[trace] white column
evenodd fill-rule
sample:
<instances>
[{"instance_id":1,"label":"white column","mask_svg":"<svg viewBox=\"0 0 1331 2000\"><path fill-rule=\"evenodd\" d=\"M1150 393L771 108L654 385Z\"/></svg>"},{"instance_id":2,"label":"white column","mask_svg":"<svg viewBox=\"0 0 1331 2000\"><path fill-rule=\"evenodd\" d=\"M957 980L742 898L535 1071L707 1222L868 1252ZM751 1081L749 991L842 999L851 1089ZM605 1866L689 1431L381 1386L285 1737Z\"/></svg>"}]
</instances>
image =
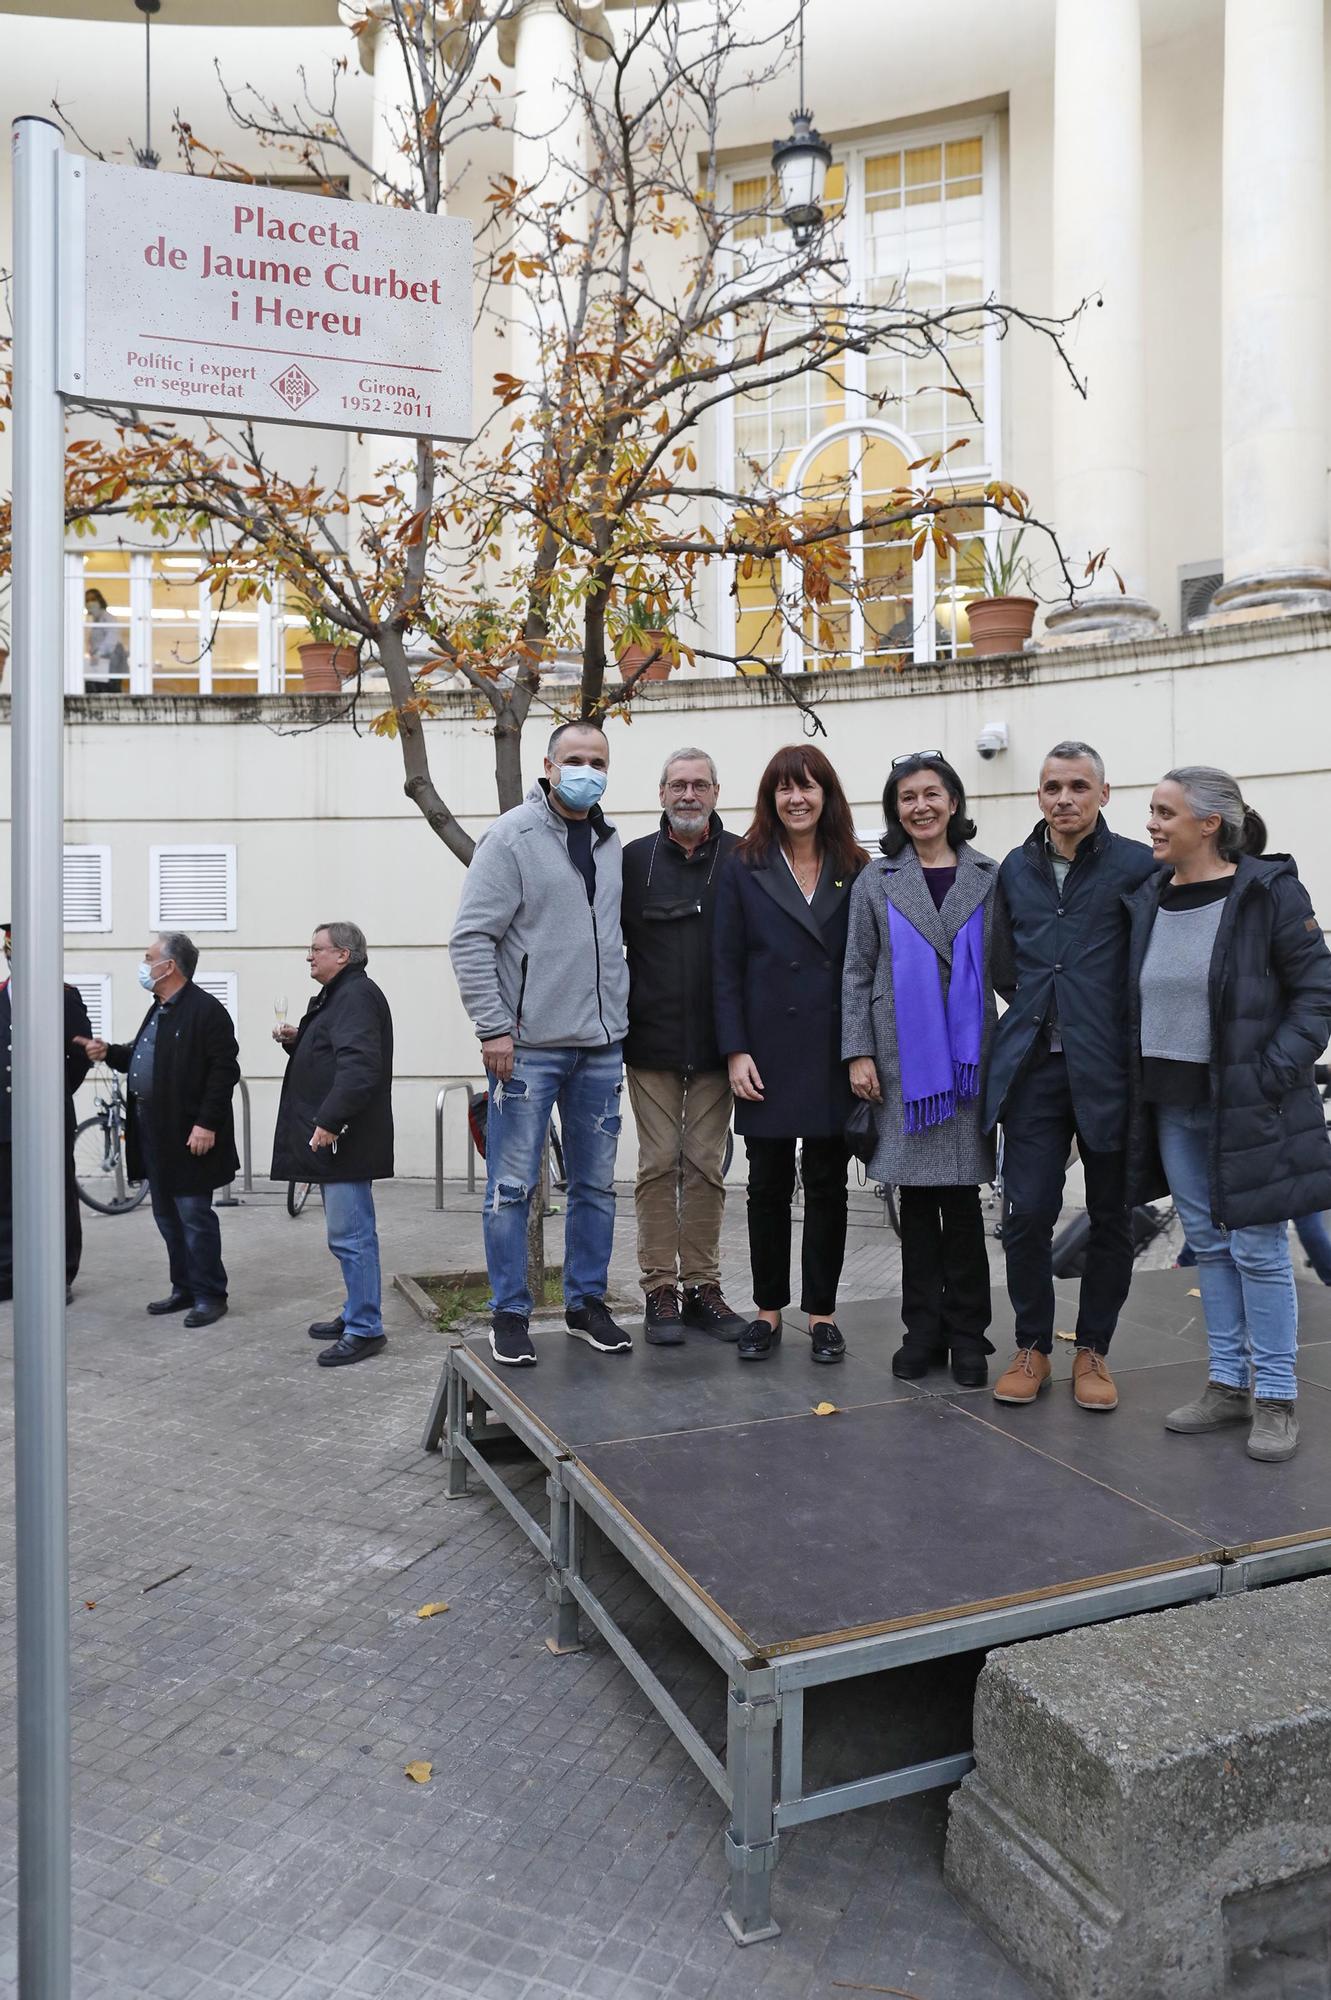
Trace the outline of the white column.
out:
<instances>
[{"instance_id":1,"label":"white column","mask_svg":"<svg viewBox=\"0 0 1331 2000\"><path fill-rule=\"evenodd\" d=\"M1071 605L1047 615L1048 643L1056 645L1150 634L1162 630L1157 612L1144 598L1147 550L1145 377L1142 260L1143 193L1140 0L1057 0L1055 36L1053 182L1053 311L1067 314L1085 297L1092 300L1066 342L1074 367L1087 386L1084 400L1063 380L1056 378L1052 408L1054 464L1053 522L1076 579L1089 556L1107 550L1105 567ZM1122 593L1111 569L1124 580Z\"/></svg>"},{"instance_id":2,"label":"white column","mask_svg":"<svg viewBox=\"0 0 1331 2000\"><path fill-rule=\"evenodd\" d=\"M520 188L532 190L522 200L527 209L539 208L570 237L580 237L585 227L585 133L578 86L578 27L557 0L525 0L511 36L501 36L500 49L513 71L513 175ZM512 372L538 390L541 377L540 352L542 335L554 330L559 292L555 273L547 271L532 278L516 276L511 286ZM550 248L544 219L533 218L519 234L518 254L549 260Z\"/></svg>"},{"instance_id":3,"label":"white column","mask_svg":"<svg viewBox=\"0 0 1331 2000\"><path fill-rule=\"evenodd\" d=\"M1224 583L1213 600L1214 614L1226 620L1331 608L1326 492L1324 112L1323 0L1226 0L1223 135L1222 364L1222 464Z\"/></svg>"}]
</instances>

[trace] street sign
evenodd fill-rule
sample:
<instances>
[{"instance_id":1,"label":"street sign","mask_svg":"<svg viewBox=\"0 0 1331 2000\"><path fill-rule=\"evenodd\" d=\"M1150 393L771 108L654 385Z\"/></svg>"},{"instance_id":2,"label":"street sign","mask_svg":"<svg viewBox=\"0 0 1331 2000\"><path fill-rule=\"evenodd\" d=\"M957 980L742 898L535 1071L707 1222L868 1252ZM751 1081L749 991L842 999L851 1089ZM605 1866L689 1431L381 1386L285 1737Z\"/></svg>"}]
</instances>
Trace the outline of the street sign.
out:
<instances>
[{"instance_id":1,"label":"street sign","mask_svg":"<svg viewBox=\"0 0 1331 2000\"><path fill-rule=\"evenodd\" d=\"M302 424L325 429L467 439L471 428L472 242L468 221L179 174L154 173L68 156L61 160L61 392L72 399L154 410Z\"/></svg>"},{"instance_id":2,"label":"street sign","mask_svg":"<svg viewBox=\"0 0 1331 2000\"><path fill-rule=\"evenodd\" d=\"M65 1369L64 1156L65 1130L61 907L63 784L62 631L64 503L64 400L354 431L465 439L471 435L471 230L465 221L69 158L52 122L22 116L13 123L13 449L12 906L19 946L13 984L15 1502L18 1828L18 1990L26 2000L69 2000L71 1966L68 1465Z\"/></svg>"}]
</instances>

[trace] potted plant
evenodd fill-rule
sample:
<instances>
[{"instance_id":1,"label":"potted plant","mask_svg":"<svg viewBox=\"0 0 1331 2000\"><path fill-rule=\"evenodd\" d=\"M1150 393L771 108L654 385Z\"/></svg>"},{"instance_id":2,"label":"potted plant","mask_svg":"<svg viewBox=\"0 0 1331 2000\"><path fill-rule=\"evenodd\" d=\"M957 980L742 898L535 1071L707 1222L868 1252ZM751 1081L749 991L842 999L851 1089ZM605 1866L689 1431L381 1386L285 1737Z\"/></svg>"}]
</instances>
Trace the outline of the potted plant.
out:
<instances>
[{"instance_id":1,"label":"potted plant","mask_svg":"<svg viewBox=\"0 0 1331 2000\"><path fill-rule=\"evenodd\" d=\"M1020 652L1031 633L1037 608L1036 597L1022 593L1022 586L1031 587L1030 562L1019 554L1025 531L1024 527L1005 538L1000 532L984 549L984 594L966 600L971 645L975 655L990 656Z\"/></svg>"},{"instance_id":2,"label":"potted plant","mask_svg":"<svg viewBox=\"0 0 1331 2000\"><path fill-rule=\"evenodd\" d=\"M358 668L358 653L355 646L347 644L345 632L307 600L300 600L300 608L310 635L308 640L298 644L303 689L308 693L338 692L342 681L354 675Z\"/></svg>"},{"instance_id":3,"label":"potted plant","mask_svg":"<svg viewBox=\"0 0 1331 2000\"><path fill-rule=\"evenodd\" d=\"M619 667L625 681L658 681L667 679L678 659L679 651L673 632L674 614L664 607L664 597L657 599L635 598L626 606L617 655Z\"/></svg>"}]
</instances>

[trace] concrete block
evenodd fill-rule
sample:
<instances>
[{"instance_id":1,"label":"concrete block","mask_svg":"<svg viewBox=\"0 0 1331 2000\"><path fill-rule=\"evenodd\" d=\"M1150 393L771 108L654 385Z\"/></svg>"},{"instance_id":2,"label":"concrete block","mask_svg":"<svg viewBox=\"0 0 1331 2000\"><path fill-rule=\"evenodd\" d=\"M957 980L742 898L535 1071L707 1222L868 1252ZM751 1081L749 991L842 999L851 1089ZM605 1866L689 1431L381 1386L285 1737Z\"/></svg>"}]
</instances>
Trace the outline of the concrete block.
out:
<instances>
[{"instance_id":1,"label":"concrete block","mask_svg":"<svg viewBox=\"0 0 1331 2000\"><path fill-rule=\"evenodd\" d=\"M1064 2000L1219 2000L1220 1995L1331 1994L1331 1578L1321 1578L1024 1643L991 1656L979 1679L975 1710L975 1768L951 1799L945 1870L948 1886L1043 1993ZM1286 1988L1266 1962L1280 1955L1299 1961L1300 1984Z\"/></svg>"}]
</instances>

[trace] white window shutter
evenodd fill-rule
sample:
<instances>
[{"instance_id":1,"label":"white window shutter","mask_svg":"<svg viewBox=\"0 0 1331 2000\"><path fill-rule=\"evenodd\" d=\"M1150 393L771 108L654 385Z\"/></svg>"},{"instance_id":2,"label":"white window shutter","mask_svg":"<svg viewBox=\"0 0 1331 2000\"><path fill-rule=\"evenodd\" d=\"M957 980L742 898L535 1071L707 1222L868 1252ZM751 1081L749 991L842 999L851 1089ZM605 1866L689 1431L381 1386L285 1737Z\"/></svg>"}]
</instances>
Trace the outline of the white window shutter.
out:
<instances>
[{"instance_id":1,"label":"white window shutter","mask_svg":"<svg viewBox=\"0 0 1331 2000\"><path fill-rule=\"evenodd\" d=\"M111 851L108 845L66 845L63 851L63 927L66 932L109 932L112 927L111 900Z\"/></svg>"},{"instance_id":2,"label":"white window shutter","mask_svg":"<svg viewBox=\"0 0 1331 2000\"><path fill-rule=\"evenodd\" d=\"M80 994L87 1010L93 1037L108 1040L112 1039L112 1013L111 1008L112 980L110 975L88 972L68 971L65 976L68 984L74 986Z\"/></svg>"},{"instance_id":3,"label":"white window shutter","mask_svg":"<svg viewBox=\"0 0 1331 2000\"><path fill-rule=\"evenodd\" d=\"M235 1024L237 1007L237 981L235 972L220 972L196 973L193 983L222 1002Z\"/></svg>"},{"instance_id":4,"label":"white window shutter","mask_svg":"<svg viewBox=\"0 0 1331 2000\"><path fill-rule=\"evenodd\" d=\"M150 926L159 931L216 932L236 930L236 850L234 845L173 845L150 848Z\"/></svg>"}]
</instances>

